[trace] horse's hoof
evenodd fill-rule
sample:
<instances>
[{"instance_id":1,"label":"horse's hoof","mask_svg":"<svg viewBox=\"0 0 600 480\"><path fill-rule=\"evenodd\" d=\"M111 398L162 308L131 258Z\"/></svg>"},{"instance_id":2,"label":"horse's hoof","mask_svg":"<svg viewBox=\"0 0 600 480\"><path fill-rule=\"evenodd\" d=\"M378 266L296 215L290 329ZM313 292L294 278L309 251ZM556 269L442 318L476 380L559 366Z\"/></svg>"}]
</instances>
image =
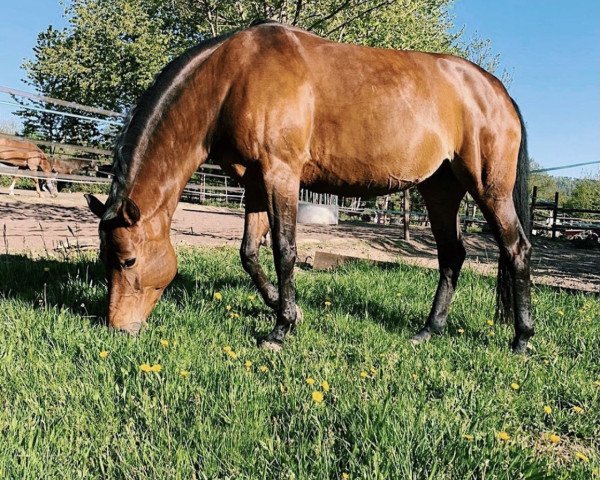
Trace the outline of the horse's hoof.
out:
<instances>
[{"instance_id":1,"label":"horse's hoof","mask_svg":"<svg viewBox=\"0 0 600 480\"><path fill-rule=\"evenodd\" d=\"M279 342L271 341L266 339L262 341L261 341L258 346L260 349L267 350L275 352L278 352L282 350L283 346L284 345Z\"/></svg>"},{"instance_id":2,"label":"horse's hoof","mask_svg":"<svg viewBox=\"0 0 600 480\"><path fill-rule=\"evenodd\" d=\"M300 323L304 320L304 316L303 311L300 306L296 304L296 317L295 324L299 324Z\"/></svg>"},{"instance_id":3,"label":"horse's hoof","mask_svg":"<svg viewBox=\"0 0 600 480\"><path fill-rule=\"evenodd\" d=\"M410 340L411 344L416 345L426 342L430 340L432 336L431 332L428 329L424 328L419 332Z\"/></svg>"},{"instance_id":4,"label":"horse's hoof","mask_svg":"<svg viewBox=\"0 0 600 480\"><path fill-rule=\"evenodd\" d=\"M513 341L511 346L512 348L513 353L518 354L525 354L527 351L528 346L528 342L527 340L519 339L515 338Z\"/></svg>"}]
</instances>

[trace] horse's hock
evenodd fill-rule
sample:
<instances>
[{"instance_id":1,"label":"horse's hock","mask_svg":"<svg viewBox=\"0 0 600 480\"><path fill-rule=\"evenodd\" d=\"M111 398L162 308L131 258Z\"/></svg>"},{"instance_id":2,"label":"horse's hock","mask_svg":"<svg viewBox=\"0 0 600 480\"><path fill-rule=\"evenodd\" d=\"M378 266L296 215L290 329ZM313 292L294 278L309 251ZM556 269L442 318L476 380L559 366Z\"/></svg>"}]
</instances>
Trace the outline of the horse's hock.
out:
<instances>
[{"instance_id":1,"label":"horse's hock","mask_svg":"<svg viewBox=\"0 0 600 480\"><path fill-rule=\"evenodd\" d=\"M339 207L336 205L331 205L315 204L307 202L299 202L297 221L300 224L337 225L339 218Z\"/></svg>"}]
</instances>

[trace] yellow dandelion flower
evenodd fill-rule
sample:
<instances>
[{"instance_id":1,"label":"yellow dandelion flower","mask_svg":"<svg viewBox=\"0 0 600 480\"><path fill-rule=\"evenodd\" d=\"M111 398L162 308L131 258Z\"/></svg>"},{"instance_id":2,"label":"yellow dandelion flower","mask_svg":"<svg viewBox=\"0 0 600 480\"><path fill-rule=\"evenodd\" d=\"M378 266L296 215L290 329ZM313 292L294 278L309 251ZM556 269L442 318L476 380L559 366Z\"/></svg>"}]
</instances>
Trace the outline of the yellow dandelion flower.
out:
<instances>
[{"instance_id":1,"label":"yellow dandelion flower","mask_svg":"<svg viewBox=\"0 0 600 480\"><path fill-rule=\"evenodd\" d=\"M312 386L313 385L316 383L314 378L310 377L309 376L306 380L306 382L307 384Z\"/></svg>"},{"instance_id":2,"label":"yellow dandelion flower","mask_svg":"<svg viewBox=\"0 0 600 480\"><path fill-rule=\"evenodd\" d=\"M575 452L575 457L584 462L585 463L589 462L589 458L584 454L580 452Z\"/></svg>"},{"instance_id":3,"label":"yellow dandelion flower","mask_svg":"<svg viewBox=\"0 0 600 480\"><path fill-rule=\"evenodd\" d=\"M244 362L244 366L247 371L250 371L251 368L253 363L249 360L247 360Z\"/></svg>"},{"instance_id":4,"label":"yellow dandelion flower","mask_svg":"<svg viewBox=\"0 0 600 480\"><path fill-rule=\"evenodd\" d=\"M139 367L142 372L149 372L151 371L151 367L148 363L144 363L139 366L141 367Z\"/></svg>"},{"instance_id":5,"label":"yellow dandelion flower","mask_svg":"<svg viewBox=\"0 0 600 480\"><path fill-rule=\"evenodd\" d=\"M180 376L186 378L184 377L188 377L190 372L186 370L180 370Z\"/></svg>"},{"instance_id":6,"label":"yellow dandelion flower","mask_svg":"<svg viewBox=\"0 0 600 480\"><path fill-rule=\"evenodd\" d=\"M469 434L464 434L463 436L463 440L464 439L470 442L474 440L474 436Z\"/></svg>"},{"instance_id":7,"label":"yellow dandelion flower","mask_svg":"<svg viewBox=\"0 0 600 480\"><path fill-rule=\"evenodd\" d=\"M256 295L248 295L247 299L250 301L254 301L256 297L254 296Z\"/></svg>"},{"instance_id":8,"label":"yellow dandelion flower","mask_svg":"<svg viewBox=\"0 0 600 480\"><path fill-rule=\"evenodd\" d=\"M460 328L457 330L459 334L464 334L465 330L462 328Z\"/></svg>"},{"instance_id":9,"label":"yellow dandelion flower","mask_svg":"<svg viewBox=\"0 0 600 480\"><path fill-rule=\"evenodd\" d=\"M572 409L574 412L580 414L584 412L584 409L581 407L577 406L573 406Z\"/></svg>"},{"instance_id":10,"label":"yellow dandelion flower","mask_svg":"<svg viewBox=\"0 0 600 480\"><path fill-rule=\"evenodd\" d=\"M217 301L219 301L223 298L221 293L219 292L215 292L213 296L213 299Z\"/></svg>"},{"instance_id":11,"label":"yellow dandelion flower","mask_svg":"<svg viewBox=\"0 0 600 480\"><path fill-rule=\"evenodd\" d=\"M515 389L515 391L520 389L520 385L518 383L514 382L510 384L510 386L514 391Z\"/></svg>"},{"instance_id":12,"label":"yellow dandelion flower","mask_svg":"<svg viewBox=\"0 0 600 480\"><path fill-rule=\"evenodd\" d=\"M313 391L312 394L312 399L315 403L319 404L323 402L324 398L324 396L322 392L318 391Z\"/></svg>"},{"instance_id":13,"label":"yellow dandelion flower","mask_svg":"<svg viewBox=\"0 0 600 480\"><path fill-rule=\"evenodd\" d=\"M363 378L363 379L368 377L368 373L365 371L361 371L360 373L360 377Z\"/></svg>"},{"instance_id":14,"label":"yellow dandelion flower","mask_svg":"<svg viewBox=\"0 0 600 480\"><path fill-rule=\"evenodd\" d=\"M155 364L150 367L150 371L157 373L159 373L162 369L161 365L159 364Z\"/></svg>"},{"instance_id":15,"label":"yellow dandelion flower","mask_svg":"<svg viewBox=\"0 0 600 480\"><path fill-rule=\"evenodd\" d=\"M498 439L502 441L507 441L511 438L509 434L506 431L502 431L497 434Z\"/></svg>"},{"instance_id":16,"label":"yellow dandelion flower","mask_svg":"<svg viewBox=\"0 0 600 480\"><path fill-rule=\"evenodd\" d=\"M416 381L418 379L418 375L413 373L412 375L412 379Z\"/></svg>"},{"instance_id":17,"label":"yellow dandelion flower","mask_svg":"<svg viewBox=\"0 0 600 480\"><path fill-rule=\"evenodd\" d=\"M492 326L494 325L494 321L492 320L487 320L487 325Z\"/></svg>"},{"instance_id":18,"label":"yellow dandelion flower","mask_svg":"<svg viewBox=\"0 0 600 480\"><path fill-rule=\"evenodd\" d=\"M543 408L545 414L550 415L552 412L552 408L550 406L546 405Z\"/></svg>"},{"instance_id":19,"label":"yellow dandelion flower","mask_svg":"<svg viewBox=\"0 0 600 480\"><path fill-rule=\"evenodd\" d=\"M226 352L229 357L234 360L238 358L238 357L237 353L232 350L228 350L230 351Z\"/></svg>"},{"instance_id":20,"label":"yellow dandelion flower","mask_svg":"<svg viewBox=\"0 0 600 480\"><path fill-rule=\"evenodd\" d=\"M370 372L372 376L376 376L377 372L378 371L374 368L372 368L371 367Z\"/></svg>"},{"instance_id":21,"label":"yellow dandelion flower","mask_svg":"<svg viewBox=\"0 0 600 480\"><path fill-rule=\"evenodd\" d=\"M266 365L261 365L259 368L260 372L265 373L266 373L270 370L269 369Z\"/></svg>"},{"instance_id":22,"label":"yellow dandelion flower","mask_svg":"<svg viewBox=\"0 0 600 480\"><path fill-rule=\"evenodd\" d=\"M232 309L231 305L226 305L225 309L228 311L230 311Z\"/></svg>"},{"instance_id":23,"label":"yellow dandelion flower","mask_svg":"<svg viewBox=\"0 0 600 480\"><path fill-rule=\"evenodd\" d=\"M165 348L169 346L169 341L165 339L161 339L160 341L160 345L161 343L162 347L166 347Z\"/></svg>"},{"instance_id":24,"label":"yellow dandelion flower","mask_svg":"<svg viewBox=\"0 0 600 480\"><path fill-rule=\"evenodd\" d=\"M99 352L99 354L100 358L105 359L108 357L109 353L108 351L103 351Z\"/></svg>"},{"instance_id":25,"label":"yellow dandelion flower","mask_svg":"<svg viewBox=\"0 0 600 480\"><path fill-rule=\"evenodd\" d=\"M350 477L348 473L347 472L343 472L341 475L342 480L349 480Z\"/></svg>"},{"instance_id":26,"label":"yellow dandelion flower","mask_svg":"<svg viewBox=\"0 0 600 480\"><path fill-rule=\"evenodd\" d=\"M328 392L330 390L330 386L328 382L325 379L321 384L321 388L322 388L324 392Z\"/></svg>"},{"instance_id":27,"label":"yellow dandelion flower","mask_svg":"<svg viewBox=\"0 0 600 480\"><path fill-rule=\"evenodd\" d=\"M490 337L494 337L495 336L495 332L491 331L488 333L489 338Z\"/></svg>"},{"instance_id":28,"label":"yellow dandelion flower","mask_svg":"<svg viewBox=\"0 0 600 480\"><path fill-rule=\"evenodd\" d=\"M232 349L231 346L227 345L223 347L223 352L228 353L233 350Z\"/></svg>"},{"instance_id":29,"label":"yellow dandelion flower","mask_svg":"<svg viewBox=\"0 0 600 480\"><path fill-rule=\"evenodd\" d=\"M558 313L559 315L564 316L564 312L563 310L559 310Z\"/></svg>"},{"instance_id":30,"label":"yellow dandelion flower","mask_svg":"<svg viewBox=\"0 0 600 480\"><path fill-rule=\"evenodd\" d=\"M560 436L559 436L555 434L550 434L548 435L548 439L551 443L556 444L558 444L561 440Z\"/></svg>"}]
</instances>

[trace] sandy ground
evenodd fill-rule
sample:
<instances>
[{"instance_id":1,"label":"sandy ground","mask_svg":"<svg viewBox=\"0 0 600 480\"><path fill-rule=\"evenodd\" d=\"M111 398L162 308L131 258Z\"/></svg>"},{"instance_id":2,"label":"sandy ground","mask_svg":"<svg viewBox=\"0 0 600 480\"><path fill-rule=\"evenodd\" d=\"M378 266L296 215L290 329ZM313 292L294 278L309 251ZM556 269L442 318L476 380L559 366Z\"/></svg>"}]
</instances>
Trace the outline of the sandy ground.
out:
<instances>
[{"instance_id":1,"label":"sandy ground","mask_svg":"<svg viewBox=\"0 0 600 480\"><path fill-rule=\"evenodd\" d=\"M46 196L39 198L31 191L16 191L16 197L8 196L6 188L0 188L0 207L2 212L0 226L3 230L2 253L26 252L35 255L47 252L53 254L72 249L77 245L81 248L96 248L98 243L97 232L97 220L89 211L83 195L61 193L55 200ZM402 227L344 223L337 226L298 226L298 240L299 261L311 263L317 250L384 261L400 261L437 269L435 243L429 228L411 228L411 241L402 241ZM569 242L535 238L534 242L533 275L535 283L600 293L600 252L576 249ZM241 211L184 203L180 203L174 217L171 234L174 245L239 246L243 231L243 215ZM464 234L468 255L466 266L484 274L495 275L497 248L491 236L484 234Z\"/></svg>"}]
</instances>

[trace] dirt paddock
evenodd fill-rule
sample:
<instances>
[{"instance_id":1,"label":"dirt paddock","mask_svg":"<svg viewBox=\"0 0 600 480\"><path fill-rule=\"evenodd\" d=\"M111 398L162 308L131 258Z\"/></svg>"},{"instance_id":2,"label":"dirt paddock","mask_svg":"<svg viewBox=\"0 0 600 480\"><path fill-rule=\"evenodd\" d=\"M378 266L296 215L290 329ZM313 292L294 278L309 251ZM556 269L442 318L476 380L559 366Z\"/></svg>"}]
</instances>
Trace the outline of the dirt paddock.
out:
<instances>
[{"instance_id":1,"label":"dirt paddock","mask_svg":"<svg viewBox=\"0 0 600 480\"><path fill-rule=\"evenodd\" d=\"M97 219L89 212L83 194L61 194L56 198L38 198L34 192L21 190L12 198L5 187L0 192L1 219L3 234L2 253L28 252L34 255L47 252L58 254L61 249L71 249L78 245L82 248L93 248L97 246ZM311 263L317 250L384 261L400 261L431 268L437 268L435 245L430 229L417 227L411 229L411 241L402 241L402 227L367 224L343 223L337 226L298 226L298 243L299 261ZM534 238L533 271L534 283L600 293L600 252L576 249L566 241ZM243 213L239 210L180 203L175 214L172 229L172 237L174 245L239 246L243 231ZM468 254L466 267L485 274L496 275L497 247L491 236L486 234L465 234L465 244Z\"/></svg>"}]
</instances>

